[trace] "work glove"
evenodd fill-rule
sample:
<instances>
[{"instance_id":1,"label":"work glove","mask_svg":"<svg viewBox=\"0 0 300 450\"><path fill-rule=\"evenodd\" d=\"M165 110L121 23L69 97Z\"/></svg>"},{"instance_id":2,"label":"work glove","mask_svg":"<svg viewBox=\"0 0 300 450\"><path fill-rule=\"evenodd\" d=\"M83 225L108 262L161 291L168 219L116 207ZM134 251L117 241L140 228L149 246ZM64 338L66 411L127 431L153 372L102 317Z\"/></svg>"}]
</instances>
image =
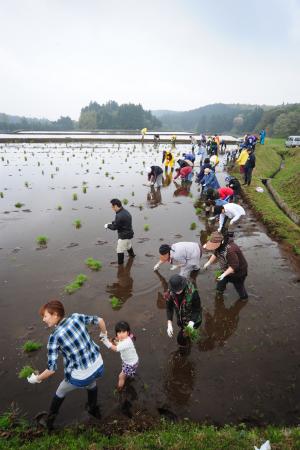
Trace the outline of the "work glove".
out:
<instances>
[{"instance_id":1,"label":"work glove","mask_svg":"<svg viewBox=\"0 0 300 450\"><path fill-rule=\"evenodd\" d=\"M174 337L173 336L173 329L172 322L170 321L168 321L167 333L170 338Z\"/></svg>"},{"instance_id":2,"label":"work glove","mask_svg":"<svg viewBox=\"0 0 300 450\"><path fill-rule=\"evenodd\" d=\"M192 329L193 329L194 325L194 322L193 321L189 321L187 326Z\"/></svg>"},{"instance_id":3,"label":"work glove","mask_svg":"<svg viewBox=\"0 0 300 450\"><path fill-rule=\"evenodd\" d=\"M209 268L210 262L208 261L204 264L203 269L203 270L207 270L208 266Z\"/></svg>"},{"instance_id":4,"label":"work glove","mask_svg":"<svg viewBox=\"0 0 300 450\"><path fill-rule=\"evenodd\" d=\"M226 275L224 274L226 273L222 273L217 279L217 281L220 281L224 279Z\"/></svg>"},{"instance_id":5,"label":"work glove","mask_svg":"<svg viewBox=\"0 0 300 450\"><path fill-rule=\"evenodd\" d=\"M101 340L104 346L105 345L109 350L112 346L112 344L107 337L103 337Z\"/></svg>"},{"instance_id":6,"label":"work glove","mask_svg":"<svg viewBox=\"0 0 300 450\"><path fill-rule=\"evenodd\" d=\"M159 261L154 267L153 270L156 271L158 270L161 264Z\"/></svg>"},{"instance_id":7,"label":"work glove","mask_svg":"<svg viewBox=\"0 0 300 450\"><path fill-rule=\"evenodd\" d=\"M38 379L38 375L37 375L33 373L28 377L27 376L27 381L31 384L41 383L43 381L39 380Z\"/></svg>"},{"instance_id":8,"label":"work glove","mask_svg":"<svg viewBox=\"0 0 300 450\"><path fill-rule=\"evenodd\" d=\"M101 331L99 335L99 336L102 341L103 338L107 338L107 330L105 333Z\"/></svg>"},{"instance_id":9,"label":"work glove","mask_svg":"<svg viewBox=\"0 0 300 450\"><path fill-rule=\"evenodd\" d=\"M219 227L217 231L220 233L222 228L223 227Z\"/></svg>"},{"instance_id":10,"label":"work glove","mask_svg":"<svg viewBox=\"0 0 300 450\"><path fill-rule=\"evenodd\" d=\"M233 218L231 221L230 219L229 225L232 225L234 222Z\"/></svg>"},{"instance_id":11,"label":"work glove","mask_svg":"<svg viewBox=\"0 0 300 450\"><path fill-rule=\"evenodd\" d=\"M104 227L106 229L108 229L108 225L111 225L109 224L105 224Z\"/></svg>"},{"instance_id":12,"label":"work glove","mask_svg":"<svg viewBox=\"0 0 300 450\"><path fill-rule=\"evenodd\" d=\"M172 271L177 269L179 267L176 265L171 265L170 270Z\"/></svg>"}]
</instances>

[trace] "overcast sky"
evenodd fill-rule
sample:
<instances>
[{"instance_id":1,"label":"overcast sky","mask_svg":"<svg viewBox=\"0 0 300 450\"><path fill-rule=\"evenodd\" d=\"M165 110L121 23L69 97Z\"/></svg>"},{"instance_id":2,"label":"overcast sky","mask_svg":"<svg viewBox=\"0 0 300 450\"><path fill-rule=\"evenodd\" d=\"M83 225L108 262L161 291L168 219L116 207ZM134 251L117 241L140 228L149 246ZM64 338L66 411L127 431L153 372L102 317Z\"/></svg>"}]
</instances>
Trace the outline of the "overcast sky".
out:
<instances>
[{"instance_id":1,"label":"overcast sky","mask_svg":"<svg viewBox=\"0 0 300 450\"><path fill-rule=\"evenodd\" d=\"M145 109L163 109L186 110L217 102L230 103L275 104L300 102L300 0L190 0L0 0L0 112L31 117L46 117L53 120L62 115L78 119L81 108L92 100L102 104L111 99L121 103L141 103Z\"/></svg>"}]
</instances>

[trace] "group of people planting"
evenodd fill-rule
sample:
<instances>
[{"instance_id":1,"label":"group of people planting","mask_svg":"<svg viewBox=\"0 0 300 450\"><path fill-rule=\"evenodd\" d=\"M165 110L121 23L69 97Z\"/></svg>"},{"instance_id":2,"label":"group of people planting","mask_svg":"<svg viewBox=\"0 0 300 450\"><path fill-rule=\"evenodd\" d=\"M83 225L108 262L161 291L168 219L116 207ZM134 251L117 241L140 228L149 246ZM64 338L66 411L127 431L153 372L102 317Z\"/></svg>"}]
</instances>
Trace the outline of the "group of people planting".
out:
<instances>
[{"instance_id":1,"label":"group of people planting","mask_svg":"<svg viewBox=\"0 0 300 450\"><path fill-rule=\"evenodd\" d=\"M236 179L229 177L226 186L220 187L215 174L215 168L218 163L218 153L213 153L217 158L200 159L200 171L196 176L196 181L202 185L201 201L205 203L205 212L210 222L218 220L219 225L203 246L200 242L163 243L159 248L159 260L154 267L154 271L158 271L163 263L171 263L170 270L180 270L169 278L168 288L164 295L166 303L167 325L167 335L173 337L173 318L175 313L179 330L177 340L179 345L186 345L189 341L189 331L198 329L202 321L202 310L200 297L195 282L195 277L201 268L201 258L204 252L212 252L207 262L202 266L203 271L218 261L221 271L216 280L217 295L221 299L228 283L233 283L241 301L247 300L248 296L244 283L247 276L247 262L240 248L233 241L232 227L246 215L244 209L236 201L239 195L240 185ZM122 366L118 379L117 389L121 392L127 379L134 378L139 364L139 359L134 344L134 339L128 323L124 321L118 322L115 327L115 336L112 340L108 338L105 322L101 317L74 313L66 318L63 304L58 300L52 300L41 307L40 314L44 323L54 329L48 340L48 366L43 372L29 376L27 381L32 384L40 383L56 373L59 353L63 354L64 366L64 380L60 383L52 400L49 412L38 417L39 422L51 430L60 408L67 394L76 388L85 388L87 392L87 412L98 419L101 415L97 400L97 379L102 376L104 368L99 346L88 333L87 326L91 324L99 327L101 343L110 350L120 353ZM104 225L105 229L117 231L118 235L116 252L119 267L123 265L126 251L130 259L135 257L132 242L134 234L131 214L123 206L119 199L115 198L110 201L115 217L113 221ZM163 156L164 170L159 166L153 165L146 169L149 184L161 189L164 171L174 170L175 158L172 150L164 152ZM180 177L185 183L191 183L196 157L194 151L195 144L193 141L191 153L184 153L177 162L176 177Z\"/></svg>"}]
</instances>

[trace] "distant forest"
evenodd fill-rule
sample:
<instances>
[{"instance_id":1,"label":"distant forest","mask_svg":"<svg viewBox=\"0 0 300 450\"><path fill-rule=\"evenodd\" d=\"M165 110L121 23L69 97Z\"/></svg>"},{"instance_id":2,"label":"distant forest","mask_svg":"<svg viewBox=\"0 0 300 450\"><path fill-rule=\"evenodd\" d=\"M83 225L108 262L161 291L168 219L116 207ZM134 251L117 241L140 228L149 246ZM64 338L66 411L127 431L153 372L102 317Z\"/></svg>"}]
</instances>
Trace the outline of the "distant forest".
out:
<instances>
[{"instance_id":1,"label":"distant forest","mask_svg":"<svg viewBox=\"0 0 300 450\"><path fill-rule=\"evenodd\" d=\"M7 115L0 112L0 132L29 131L71 131L124 130L140 130L145 127L153 131L184 131L196 133L241 135L247 132L259 132L262 128L266 129L269 136L278 137L284 137L295 134L300 136L300 104L291 104L276 106L267 106L232 104L214 104L183 112L167 111L145 111L141 105L127 104L118 105L114 100L101 105L96 102L92 102L87 106L82 108L78 122L73 120L69 117L61 117L56 121L50 121L46 119L36 119Z\"/></svg>"}]
</instances>

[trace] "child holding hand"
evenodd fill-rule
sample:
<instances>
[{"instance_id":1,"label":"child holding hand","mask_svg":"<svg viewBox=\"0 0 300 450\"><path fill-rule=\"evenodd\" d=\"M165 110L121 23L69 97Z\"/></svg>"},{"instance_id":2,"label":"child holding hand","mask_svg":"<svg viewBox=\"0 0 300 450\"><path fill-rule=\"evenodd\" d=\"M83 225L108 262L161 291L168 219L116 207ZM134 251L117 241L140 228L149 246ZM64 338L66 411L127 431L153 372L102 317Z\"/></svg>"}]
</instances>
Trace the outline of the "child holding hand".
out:
<instances>
[{"instance_id":1,"label":"child holding hand","mask_svg":"<svg viewBox=\"0 0 300 450\"><path fill-rule=\"evenodd\" d=\"M116 338L116 344L110 342L107 336L103 337L102 340L103 344L109 349L116 352L120 352L122 363L122 369L119 375L118 384L118 389L120 392L123 388L127 377L132 378L135 376L139 361L137 353L133 342L133 338L131 334L130 327L128 323L124 321L121 321L116 324L115 328Z\"/></svg>"}]
</instances>

